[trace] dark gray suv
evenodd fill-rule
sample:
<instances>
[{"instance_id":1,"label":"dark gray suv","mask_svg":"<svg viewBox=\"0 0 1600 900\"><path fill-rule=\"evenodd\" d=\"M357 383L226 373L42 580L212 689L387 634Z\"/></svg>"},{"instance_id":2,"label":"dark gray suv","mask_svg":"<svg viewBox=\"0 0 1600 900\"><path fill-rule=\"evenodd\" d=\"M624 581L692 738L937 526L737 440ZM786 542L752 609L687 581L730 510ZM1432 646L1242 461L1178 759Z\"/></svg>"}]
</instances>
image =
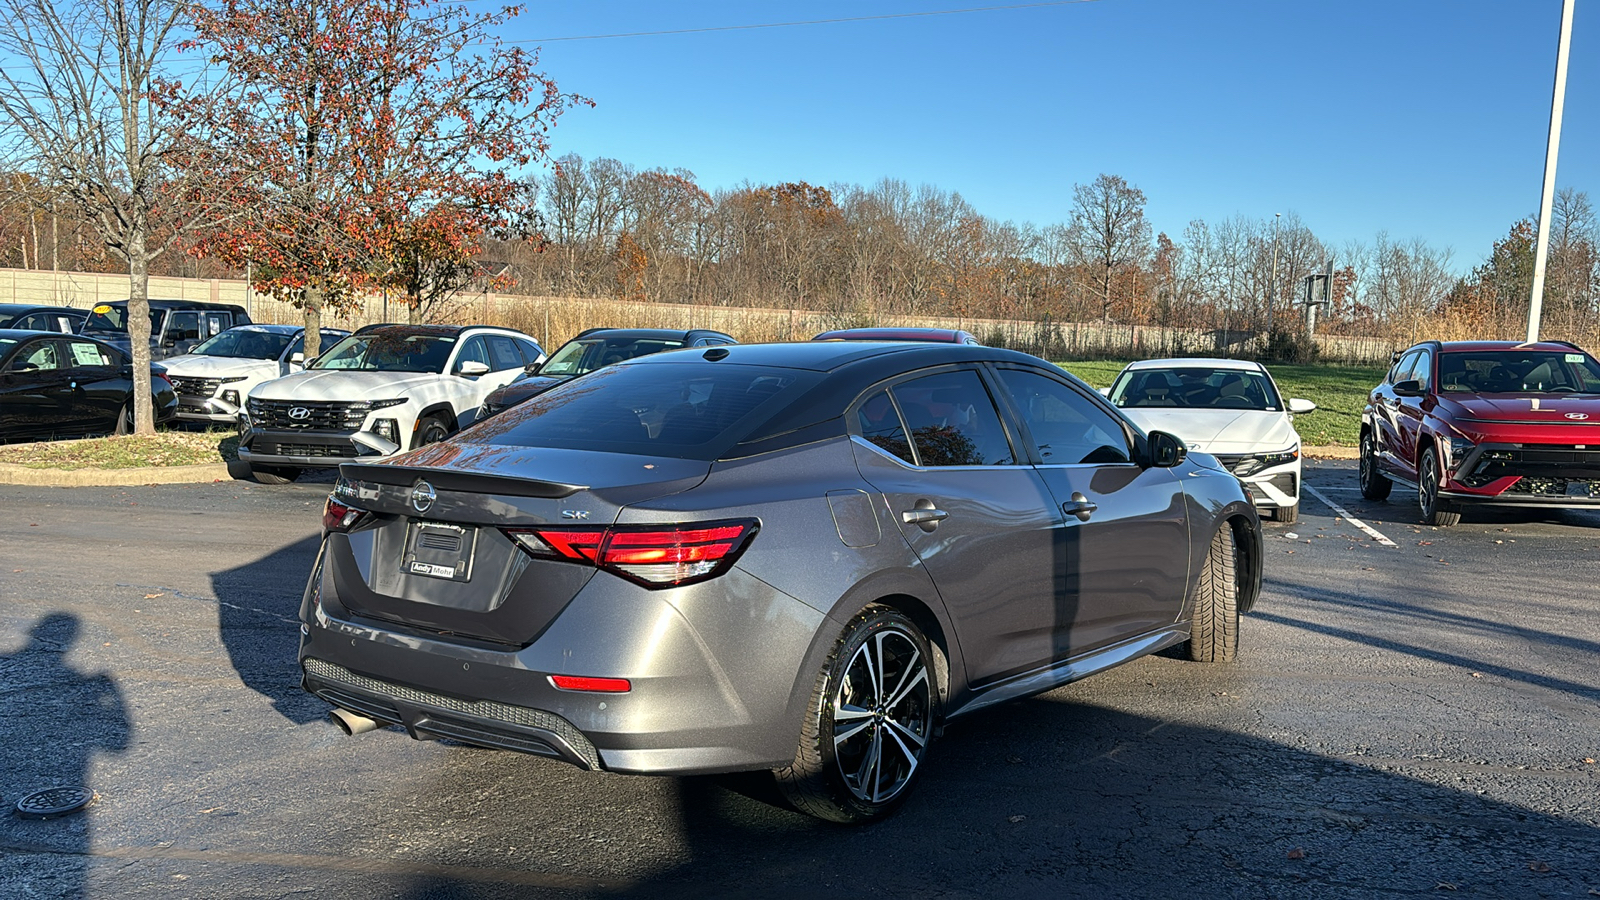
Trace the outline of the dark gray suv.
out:
<instances>
[{"instance_id":1,"label":"dark gray suv","mask_svg":"<svg viewBox=\"0 0 1600 900\"><path fill-rule=\"evenodd\" d=\"M866 821L893 810L915 782L941 721L1060 685L1185 641L1195 660L1232 659L1241 616L1258 595L1261 560L1258 514L1237 479L1169 435L1141 433L1093 390L1055 367L1018 352L964 345L810 343L681 350L625 361L563 384L445 441L373 464L346 463L324 513L325 539L304 598L301 655L305 688L335 705L334 718L353 732L396 723L413 734L556 757L586 768L657 775L770 769L798 809L835 821Z\"/></svg>"}]
</instances>

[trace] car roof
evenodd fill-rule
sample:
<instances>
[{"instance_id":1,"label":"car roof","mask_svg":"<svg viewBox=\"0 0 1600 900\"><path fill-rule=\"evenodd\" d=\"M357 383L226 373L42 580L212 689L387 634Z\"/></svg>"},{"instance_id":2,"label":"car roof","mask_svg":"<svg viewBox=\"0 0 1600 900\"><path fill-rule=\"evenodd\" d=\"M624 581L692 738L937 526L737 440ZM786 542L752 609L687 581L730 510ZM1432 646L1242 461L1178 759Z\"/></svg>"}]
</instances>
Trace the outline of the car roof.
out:
<instances>
[{"instance_id":1,"label":"car roof","mask_svg":"<svg viewBox=\"0 0 1600 900\"><path fill-rule=\"evenodd\" d=\"M1481 341L1463 341L1437 342L1440 352L1453 352L1499 350L1532 350L1544 352L1573 352L1574 345L1561 342L1538 341L1540 342L1496 341L1479 340ZM1419 344L1409 348L1405 352L1426 344Z\"/></svg>"},{"instance_id":2,"label":"car roof","mask_svg":"<svg viewBox=\"0 0 1600 900\"><path fill-rule=\"evenodd\" d=\"M70 312L82 315L87 315L89 310L66 306L19 303L0 303L0 315L17 315L34 312Z\"/></svg>"},{"instance_id":3,"label":"car roof","mask_svg":"<svg viewBox=\"0 0 1600 900\"><path fill-rule=\"evenodd\" d=\"M683 330L655 328L603 328L587 329L568 341L587 340L596 338L653 339L671 339L688 340L700 336L716 336L734 340L730 335L710 329L687 329Z\"/></svg>"},{"instance_id":4,"label":"car roof","mask_svg":"<svg viewBox=\"0 0 1600 900\"><path fill-rule=\"evenodd\" d=\"M1135 361L1128 364L1125 370L1136 370L1178 368L1191 368L1204 367L1253 371L1264 371L1266 367L1255 361L1234 359L1193 357L1191 358L1166 358Z\"/></svg>"},{"instance_id":5,"label":"car roof","mask_svg":"<svg viewBox=\"0 0 1600 900\"><path fill-rule=\"evenodd\" d=\"M943 328L921 327L864 327L832 330L820 333L812 339L816 341L845 340L922 341L961 343L969 333L960 330Z\"/></svg>"},{"instance_id":6,"label":"car roof","mask_svg":"<svg viewBox=\"0 0 1600 900\"><path fill-rule=\"evenodd\" d=\"M236 304L229 304L193 301L151 298L147 301L151 309L187 309L244 312L243 307ZM97 305L106 305L115 307L126 306L131 300L119 300Z\"/></svg>"},{"instance_id":7,"label":"car roof","mask_svg":"<svg viewBox=\"0 0 1600 900\"><path fill-rule=\"evenodd\" d=\"M298 325L251 323L232 327L224 331L238 331L263 332L281 335L285 334L290 335L297 334L304 330L303 326ZM325 332L335 332L348 335L349 330L323 326L321 330Z\"/></svg>"},{"instance_id":8,"label":"car roof","mask_svg":"<svg viewBox=\"0 0 1600 900\"><path fill-rule=\"evenodd\" d=\"M633 358L613 365L665 364L680 363L698 358L727 365L752 365L829 372L860 363L875 360L892 360L891 369L906 370L950 363L980 361L1025 361L1035 365L1050 366L1047 362L1020 352L976 345L934 342L886 341L801 341L792 342L735 344L710 348L686 348Z\"/></svg>"},{"instance_id":9,"label":"car roof","mask_svg":"<svg viewBox=\"0 0 1600 900\"><path fill-rule=\"evenodd\" d=\"M381 333L405 336L432 336L436 337L457 336L470 327L468 326L429 324L382 324L384 325L368 326L359 331L363 334Z\"/></svg>"}]
</instances>

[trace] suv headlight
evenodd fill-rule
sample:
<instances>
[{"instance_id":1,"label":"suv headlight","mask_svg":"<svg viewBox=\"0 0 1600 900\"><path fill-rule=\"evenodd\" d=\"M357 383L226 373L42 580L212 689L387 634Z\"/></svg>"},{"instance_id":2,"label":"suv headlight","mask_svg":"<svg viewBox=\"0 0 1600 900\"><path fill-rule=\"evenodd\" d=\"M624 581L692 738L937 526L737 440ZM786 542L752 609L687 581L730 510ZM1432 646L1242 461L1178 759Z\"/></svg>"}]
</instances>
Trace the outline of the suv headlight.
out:
<instances>
[{"instance_id":1,"label":"suv headlight","mask_svg":"<svg viewBox=\"0 0 1600 900\"><path fill-rule=\"evenodd\" d=\"M1474 442L1464 437L1451 436L1448 443L1449 461L1448 466L1452 469L1458 469L1476 447Z\"/></svg>"},{"instance_id":2,"label":"suv headlight","mask_svg":"<svg viewBox=\"0 0 1600 900\"><path fill-rule=\"evenodd\" d=\"M1256 458L1261 462L1263 468L1281 465L1293 462L1300 457L1300 448L1296 446L1283 451L1256 454Z\"/></svg>"}]
</instances>

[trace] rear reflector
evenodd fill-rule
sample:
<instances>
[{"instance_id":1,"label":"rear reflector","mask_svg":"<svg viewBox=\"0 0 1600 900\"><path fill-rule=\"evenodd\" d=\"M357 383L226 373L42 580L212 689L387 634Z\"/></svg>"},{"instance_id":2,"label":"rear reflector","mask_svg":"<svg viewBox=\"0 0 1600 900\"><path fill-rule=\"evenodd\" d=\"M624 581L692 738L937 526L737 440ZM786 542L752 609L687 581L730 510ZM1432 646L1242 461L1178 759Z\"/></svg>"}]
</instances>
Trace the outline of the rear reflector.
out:
<instances>
[{"instance_id":1,"label":"rear reflector","mask_svg":"<svg viewBox=\"0 0 1600 900\"><path fill-rule=\"evenodd\" d=\"M556 675L550 675L550 681L555 687L562 690L613 693L623 693L632 690L629 679Z\"/></svg>"},{"instance_id":2,"label":"rear reflector","mask_svg":"<svg viewBox=\"0 0 1600 900\"><path fill-rule=\"evenodd\" d=\"M503 530L532 556L594 565L647 587L660 588L684 585L715 577L731 567L759 528L759 522L752 519L676 525L639 525L604 528L560 526L536 526Z\"/></svg>"}]
</instances>

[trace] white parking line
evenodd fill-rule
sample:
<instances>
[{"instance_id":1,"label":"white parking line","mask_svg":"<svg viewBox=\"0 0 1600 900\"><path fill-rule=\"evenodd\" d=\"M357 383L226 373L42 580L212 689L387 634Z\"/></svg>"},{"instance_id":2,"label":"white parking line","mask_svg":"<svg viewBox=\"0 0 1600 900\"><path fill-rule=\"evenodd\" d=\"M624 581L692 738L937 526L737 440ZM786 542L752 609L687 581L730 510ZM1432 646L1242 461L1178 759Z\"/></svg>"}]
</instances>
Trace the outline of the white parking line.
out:
<instances>
[{"instance_id":1,"label":"white parking line","mask_svg":"<svg viewBox=\"0 0 1600 900\"><path fill-rule=\"evenodd\" d=\"M1335 503L1321 491L1307 484L1302 483L1303 489L1314 496L1344 519L1370 536L1380 544L1393 548L1398 547L1395 543L1378 531L1350 514L1347 510Z\"/></svg>"}]
</instances>

